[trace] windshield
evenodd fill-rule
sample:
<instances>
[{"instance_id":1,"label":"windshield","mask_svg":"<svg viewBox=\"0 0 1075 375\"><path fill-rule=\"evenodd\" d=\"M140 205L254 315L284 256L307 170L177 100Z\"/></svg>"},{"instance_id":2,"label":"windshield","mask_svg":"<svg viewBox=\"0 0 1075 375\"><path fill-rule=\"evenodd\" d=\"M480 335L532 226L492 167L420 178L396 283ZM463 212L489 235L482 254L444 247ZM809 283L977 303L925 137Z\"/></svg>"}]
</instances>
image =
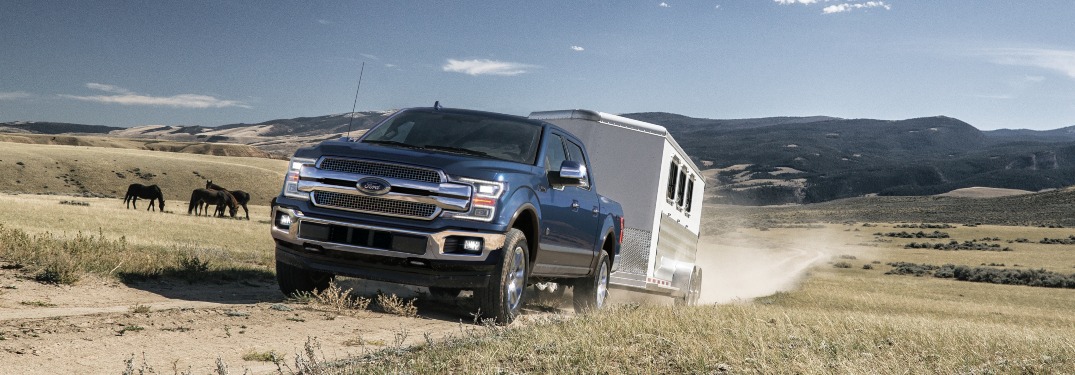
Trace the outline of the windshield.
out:
<instances>
[{"instance_id":1,"label":"windshield","mask_svg":"<svg viewBox=\"0 0 1075 375\"><path fill-rule=\"evenodd\" d=\"M365 143L375 143L432 150L505 160L534 165L541 131L541 126L532 123L505 118L468 114L408 111L400 114L370 131L361 141Z\"/></svg>"}]
</instances>

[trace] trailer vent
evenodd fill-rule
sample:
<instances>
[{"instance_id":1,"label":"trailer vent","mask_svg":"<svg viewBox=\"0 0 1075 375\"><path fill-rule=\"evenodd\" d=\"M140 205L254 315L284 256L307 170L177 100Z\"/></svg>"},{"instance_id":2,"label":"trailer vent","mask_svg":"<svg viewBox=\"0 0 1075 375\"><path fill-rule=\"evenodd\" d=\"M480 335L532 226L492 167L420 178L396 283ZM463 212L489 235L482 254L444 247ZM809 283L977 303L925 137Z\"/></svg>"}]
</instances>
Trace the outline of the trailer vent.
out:
<instances>
[{"instance_id":1,"label":"trailer vent","mask_svg":"<svg viewBox=\"0 0 1075 375\"><path fill-rule=\"evenodd\" d=\"M433 183L439 183L444 182L440 173L435 170L394 164L369 161L340 158L326 158L320 162L319 168L323 170L347 173L392 178Z\"/></svg>"},{"instance_id":2,"label":"trailer vent","mask_svg":"<svg viewBox=\"0 0 1075 375\"><path fill-rule=\"evenodd\" d=\"M640 275L646 275L648 270L649 262L649 254L652 232L633 228L625 228L623 231L623 242L621 246L621 253L619 262L621 262L619 272L623 272Z\"/></svg>"},{"instance_id":3,"label":"trailer vent","mask_svg":"<svg viewBox=\"0 0 1075 375\"><path fill-rule=\"evenodd\" d=\"M359 212L418 219L432 219L438 212L438 208L432 204L410 202L373 197L324 191L314 191L313 196L313 202L315 206Z\"/></svg>"}]
</instances>

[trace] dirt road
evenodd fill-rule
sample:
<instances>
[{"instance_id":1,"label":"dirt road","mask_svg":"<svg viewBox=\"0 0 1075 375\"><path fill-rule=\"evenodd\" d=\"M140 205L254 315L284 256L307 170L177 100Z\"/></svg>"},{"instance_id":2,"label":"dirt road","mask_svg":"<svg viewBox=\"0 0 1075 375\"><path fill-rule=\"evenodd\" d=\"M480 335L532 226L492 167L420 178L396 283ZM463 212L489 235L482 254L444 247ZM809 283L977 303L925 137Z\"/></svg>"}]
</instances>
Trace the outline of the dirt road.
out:
<instances>
[{"instance_id":1,"label":"dirt road","mask_svg":"<svg viewBox=\"0 0 1075 375\"><path fill-rule=\"evenodd\" d=\"M340 285L366 295L375 295L378 289L408 297L419 296L419 318L409 318L373 311L340 314L314 306L285 301L272 280L223 284L200 283L192 284L182 281L148 281L129 284L103 279L84 279L73 286L45 285L29 279L29 275L0 262L0 374L119 373L125 369L125 360L133 358L136 370L144 363L160 373L185 372L214 373L218 357L228 366L230 373L272 373L278 368L271 362L244 360L245 356L275 352L293 366L296 353L303 352L308 339L316 341L323 358L336 359L393 346L403 346L454 335L476 328L468 311L468 298L452 301L432 301L415 288L365 283L362 289L355 280L342 280ZM531 312L529 318L548 312Z\"/></svg>"}]
</instances>

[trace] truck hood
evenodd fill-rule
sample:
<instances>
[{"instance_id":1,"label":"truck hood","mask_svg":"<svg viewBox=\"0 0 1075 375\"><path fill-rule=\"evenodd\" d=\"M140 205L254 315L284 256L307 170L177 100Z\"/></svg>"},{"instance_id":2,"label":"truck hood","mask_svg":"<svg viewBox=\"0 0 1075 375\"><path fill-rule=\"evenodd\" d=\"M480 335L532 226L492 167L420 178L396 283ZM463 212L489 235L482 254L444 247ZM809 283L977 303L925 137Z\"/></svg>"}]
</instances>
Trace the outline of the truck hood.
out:
<instances>
[{"instance_id":1,"label":"truck hood","mask_svg":"<svg viewBox=\"0 0 1075 375\"><path fill-rule=\"evenodd\" d=\"M499 180L496 175L504 173L531 173L535 166L508 161L432 150L423 150L383 145L333 140L322 143L312 148L302 149L295 156L314 158L328 155L351 158L373 160L418 166L441 170L450 176L475 178L486 180Z\"/></svg>"}]
</instances>

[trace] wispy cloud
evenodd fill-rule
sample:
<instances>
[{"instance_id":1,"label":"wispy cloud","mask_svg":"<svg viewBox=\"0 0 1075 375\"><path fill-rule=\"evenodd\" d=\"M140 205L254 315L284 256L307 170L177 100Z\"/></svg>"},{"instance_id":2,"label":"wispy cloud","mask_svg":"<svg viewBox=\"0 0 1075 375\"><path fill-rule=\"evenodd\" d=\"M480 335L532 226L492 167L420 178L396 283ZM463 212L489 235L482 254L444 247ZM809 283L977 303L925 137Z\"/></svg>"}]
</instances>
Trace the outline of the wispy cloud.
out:
<instances>
[{"instance_id":1,"label":"wispy cloud","mask_svg":"<svg viewBox=\"0 0 1075 375\"><path fill-rule=\"evenodd\" d=\"M324 25L328 25L333 24L333 22L325 19L319 19L316 21L320 24Z\"/></svg>"},{"instance_id":2,"label":"wispy cloud","mask_svg":"<svg viewBox=\"0 0 1075 375\"><path fill-rule=\"evenodd\" d=\"M850 12L854 10L873 8L879 8L887 10L891 10L891 5L883 1L866 1L862 2L842 2L826 6L822 10L822 14L830 14ZM819 4L819 0L772 0L776 3L784 5L792 5L796 4L805 5L812 5ZM823 0L824 3L835 3L835 0Z\"/></svg>"},{"instance_id":3,"label":"wispy cloud","mask_svg":"<svg viewBox=\"0 0 1075 375\"><path fill-rule=\"evenodd\" d=\"M448 59L446 64L442 66L443 71L450 72L462 73L475 76L480 75L490 75L513 76L527 73L529 69L538 67L533 65L512 62L508 62L484 59L466 60L462 60Z\"/></svg>"},{"instance_id":4,"label":"wispy cloud","mask_svg":"<svg viewBox=\"0 0 1075 375\"><path fill-rule=\"evenodd\" d=\"M822 9L823 14L828 14L849 12L853 10L871 8L882 8L886 10L890 10L892 6L882 1L867 1L869 2L855 3L846 3L828 6Z\"/></svg>"},{"instance_id":5,"label":"wispy cloud","mask_svg":"<svg viewBox=\"0 0 1075 375\"><path fill-rule=\"evenodd\" d=\"M380 60L380 58L378 56L370 54L359 54L363 57L373 60Z\"/></svg>"},{"instance_id":6,"label":"wispy cloud","mask_svg":"<svg viewBox=\"0 0 1075 375\"><path fill-rule=\"evenodd\" d=\"M574 45L570 47L570 48L575 51L579 51L580 52L585 50L583 47L575 45Z\"/></svg>"},{"instance_id":7,"label":"wispy cloud","mask_svg":"<svg viewBox=\"0 0 1075 375\"><path fill-rule=\"evenodd\" d=\"M252 108L247 104L241 101L220 99L209 95L191 94L182 94L163 97L138 94L124 88L112 85L96 83L87 83L86 88L107 92L114 95L92 95L88 96L70 95L59 95L65 98L91 102L128 105L161 106L165 107L202 109L207 108L224 108L229 107Z\"/></svg>"},{"instance_id":8,"label":"wispy cloud","mask_svg":"<svg viewBox=\"0 0 1075 375\"><path fill-rule=\"evenodd\" d=\"M1037 48L1002 48L989 50L986 53L994 63L1004 65L1020 66L1040 68L1050 70L1064 74L1071 78L1075 79L1075 51ZM1044 80L1044 77L1032 76L1027 76L1028 80L1033 81L1033 78L1039 78L1038 81Z\"/></svg>"},{"instance_id":9,"label":"wispy cloud","mask_svg":"<svg viewBox=\"0 0 1075 375\"><path fill-rule=\"evenodd\" d=\"M665 2L661 2L658 6L666 8L670 8L670 6L669 4Z\"/></svg>"},{"instance_id":10,"label":"wispy cloud","mask_svg":"<svg viewBox=\"0 0 1075 375\"><path fill-rule=\"evenodd\" d=\"M25 92L17 91L15 92L0 92L0 100L11 100L24 99L29 98L35 96Z\"/></svg>"}]
</instances>

